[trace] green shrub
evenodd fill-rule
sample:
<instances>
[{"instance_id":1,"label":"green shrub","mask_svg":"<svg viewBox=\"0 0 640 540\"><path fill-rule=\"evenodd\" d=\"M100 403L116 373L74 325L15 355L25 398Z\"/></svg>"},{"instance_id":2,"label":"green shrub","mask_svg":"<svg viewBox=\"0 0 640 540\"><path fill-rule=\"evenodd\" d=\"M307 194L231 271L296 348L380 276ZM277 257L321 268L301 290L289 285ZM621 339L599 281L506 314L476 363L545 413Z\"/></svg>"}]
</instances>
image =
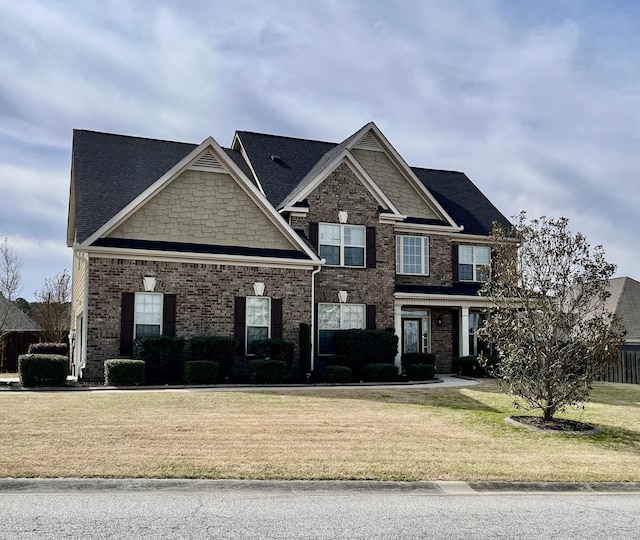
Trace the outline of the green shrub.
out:
<instances>
[{"instance_id":1,"label":"green shrub","mask_svg":"<svg viewBox=\"0 0 640 540\"><path fill-rule=\"evenodd\" d=\"M142 359L145 363L145 378L148 384L180 384L182 380L184 365L182 354L185 342L184 337L162 336L147 337L135 340L134 355L137 359Z\"/></svg>"},{"instance_id":2,"label":"green shrub","mask_svg":"<svg viewBox=\"0 0 640 540\"><path fill-rule=\"evenodd\" d=\"M370 363L384 363L393 364L398 350L398 338L395 334L385 330L340 330L335 332L334 349L336 355L345 356L349 358L354 378L359 380L363 365Z\"/></svg>"},{"instance_id":3,"label":"green shrub","mask_svg":"<svg viewBox=\"0 0 640 540\"><path fill-rule=\"evenodd\" d=\"M351 382L352 371L350 368L343 365L330 365L325 368L324 378L327 383L347 383Z\"/></svg>"},{"instance_id":4,"label":"green shrub","mask_svg":"<svg viewBox=\"0 0 640 540\"><path fill-rule=\"evenodd\" d=\"M269 384L279 384L283 382L286 370L286 365L285 361L275 360L257 359L259 360L250 360L248 363L248 370L251 383L264 385Z\"/></svg>"},{"instance_id":5,"label":"green shrub","mask_svg":"<svg viewBox=\"0 0 640 540\"><path fill-rule=\"evenodd\" d=\"M435 366L431 364L411 364L407 366L406 373L408 380L412 380L417 381L434 379L436 377L436 373Z\"/></svg>"},{"instance_id":6,"label":"green shrub","mask_svg":"<svg viewBox=\"0 0 640 540\"><path fill-rule=\"evenodd\" d=\"M256 359L263 359L278 360L284 362L286 366L286 371L290 370L293 362L294 354L294 344L284 340L276 339L266 339L253 342L253 349Z\"/></svg>"},{"instance_id":7,"label":"green shrub","mask_svg":"<svg viewBox=\"0 0 640 540\"><path fill-rule=\"evenodd\" d=\"M407 370L408 366L416 364L429 364L435 366L436 358L434 354L428 353L416 353L406 353L402 354L401 358L401 362L403 371Z\"/></svg>"},{"instance_id":8,"label":"green shrub","mask_svg":"<svg viewBox=\"0 0 640 540\"><path fill-rule=\"evenodd\" d=\"M230 378L235 360L237 348L237 342L235 338L226 336L197 336L190 339L191 351L191 359L195 361L212 361L218 363L218 376L221 381L226 381Z\"/></svg>"},{"instance_id":9,"label":"green shrub","mask_svg":"<svg viewBox=\"0 0 640 540\"><path fill-rule=\"evenodd\" d=\"M105 361L104 365L105 377L105 386L136 386L143 385L145 381L145 364L143 360L121 359L110 359Z\"/></svg>"},{"instance_id":10,"label":"green shrub","mask_svg":"<svg viewBox=\"0 0 640 540\"><path fill-rule=\"evenodd\" d=\"M390 382L397 381L398 375L398 369L394 364L384 363L372 363L370 364L365 364L362 368L362 380L366 382Z\"/></svg>"},{"instance_id":11,"label":"green shrub","mask_svg":"<svg viewBox=\"0 0 640 540\"><path fill-rule=\"evenodd\" d=\"M334 355L332 356L326 357L325 362L325 366L340 366L349 367L350 363L349 358L345 355Z\"/></svg>"},{"instance_id":12,"label":"green shrub","mask_svg":"<svg viewBox=\"0 0 640 540\"><path fill-rule=\"evenodd\" d=\"M65 386L68 372L68 359L66 356L45 354L28 354L18 356L18 367L21 383L23 387L52 387Z\"/></svg>"},{"instance_id":13,"label":"green shrub","mask_svg":"<svg viewBox=\"0 0 640 540\"><path fill-rule=\"evenodd\" d=\"M453 372L464 376L479 377L487 377L498 367L499 361L499 357L484 357L481 364L480 357L472 356L465 356L453 360L452 367Z\"/></svg>"},{"instance_id":14,"label":"green shrub","mask_svg":"<svg viewBox=\"0 0 640 540\"><path fill-rule=\"evenodd\" d=\"M187 384L215 384L217 375L218 375L219 366L217 362L202 360L197 361L189 361L185 362L184 375L184 382Z\"/></svg>"},{"instance_id":15,"label":"green shrub","mask_svg":"<svg viewBox=\"0 0 640 540\"><path fill-rule=\"evenodd\" d=\"M67 343L58 343L44 342L42 343L33 343L29 345L28 350L28 354L40 354L68 356L68 347Z\"/></svg>"}]
</instances>

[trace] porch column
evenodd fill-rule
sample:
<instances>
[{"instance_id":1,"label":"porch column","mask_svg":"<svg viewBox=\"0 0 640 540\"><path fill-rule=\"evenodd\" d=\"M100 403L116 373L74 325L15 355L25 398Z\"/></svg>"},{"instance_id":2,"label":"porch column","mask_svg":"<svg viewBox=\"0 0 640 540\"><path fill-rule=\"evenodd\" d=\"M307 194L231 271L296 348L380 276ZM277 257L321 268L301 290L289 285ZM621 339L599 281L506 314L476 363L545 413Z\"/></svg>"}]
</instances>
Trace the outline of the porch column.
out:
<instances>
[{"instance_id":1,"label":"porch column","mask_svg":"<svg viewBox=\"0 0 640 540\"><path fill-rule=\"evenodd\" d=\"M395 358L395 364L400 371L401 367L401 363L402 337L402 328L401 311L402 305L398 303L394 303L394 328L396 336L398 336L398 350L397 354Z\"/></svg>"},{"instance_id":2,"label":"porch column","mask_svg":"<svg viewBox=\"0 0 640 540\"><path fill-rule=\"evenodd\" d=\"M460 333L459 331L460 345L460 356L469 356L469 307L462 307L461 310Z\"/></svg>"}]
</instances>

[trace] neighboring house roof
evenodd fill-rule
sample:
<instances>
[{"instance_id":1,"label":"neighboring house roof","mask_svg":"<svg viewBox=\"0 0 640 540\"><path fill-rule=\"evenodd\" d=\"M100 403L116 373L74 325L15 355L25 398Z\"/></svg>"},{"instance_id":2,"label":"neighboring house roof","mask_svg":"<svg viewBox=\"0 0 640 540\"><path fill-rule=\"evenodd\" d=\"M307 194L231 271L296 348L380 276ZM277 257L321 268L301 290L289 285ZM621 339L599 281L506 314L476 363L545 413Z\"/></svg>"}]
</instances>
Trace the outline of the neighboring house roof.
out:
<instances>
[{"instance_id":1,"label":"neighboring house roof","mask_svg":"<svg viewBox=\"0 0 640 540\"><path fill-rule=\"evenodd\" d=\"M631 343L640 344L640 282L628 277L612 278L609 283L609 291L611 295L607 300L606 306L609 311L616 314L621 320L627 332L626 342Z\"/></svg>"},{"instance_id":2,"label":"neighboring house roof","mask_svg":"<svg viewBox=\"0 0 640 540\"><path fill-rule=\"evenodd\" d=\"M0 296L0 324L3 332L22 332L39 331L41 330L37 324L27 315L11 302ZM5 320L5 312L7 316Z\"/></svg>"},{"instance_id":3,"label":"neighboring house roof","mask_svg":"<svg viewBox=\"0 0 640 540\"><path fill-rule=\"evenodd\" d=\"M74 130L72 166L72 178L68 230L68 243L85 242L161 177L198 147L194 144L112 134L83 130ZM242 131L236 133L232 149L222 149L247 178L257 186L275 209L313 179L313 172L322 170L372 123L367 125L340 144ZM412 172L431 194L435 200L456 224L464 227L463 234L489 235L494 220L508 227L509 222L463 173L411 167ZM434 221L434 225L447 225L441 221Z\"/></svg>"}]
</instances>

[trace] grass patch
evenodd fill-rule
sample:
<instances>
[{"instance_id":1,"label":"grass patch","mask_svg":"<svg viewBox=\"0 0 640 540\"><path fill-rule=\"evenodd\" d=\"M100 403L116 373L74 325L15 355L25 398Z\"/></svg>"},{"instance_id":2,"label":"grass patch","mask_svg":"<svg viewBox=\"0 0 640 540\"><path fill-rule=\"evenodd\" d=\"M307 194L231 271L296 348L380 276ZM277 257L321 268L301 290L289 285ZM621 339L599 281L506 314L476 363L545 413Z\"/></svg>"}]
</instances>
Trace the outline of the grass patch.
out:
<instances>
[{"instance_id":1,"label":"grass patch","mask_svg":"<svg viewBox=\"0 0 640 540\"><path fill-rule=\"evenodd\" d=\"M640 386L596 383L592 402L586 409L562 416L596 425L603 431L597 436L571 437L532 432L507 425L503 419L514 413L510 398L500 392L492 380L473 387L416 389L399 388L276 392L175 392L0 393L0 426L1 432L0 477L117 477L294 479L457 480L554 481L640 481Z\"/></svg>"}]
</instances>

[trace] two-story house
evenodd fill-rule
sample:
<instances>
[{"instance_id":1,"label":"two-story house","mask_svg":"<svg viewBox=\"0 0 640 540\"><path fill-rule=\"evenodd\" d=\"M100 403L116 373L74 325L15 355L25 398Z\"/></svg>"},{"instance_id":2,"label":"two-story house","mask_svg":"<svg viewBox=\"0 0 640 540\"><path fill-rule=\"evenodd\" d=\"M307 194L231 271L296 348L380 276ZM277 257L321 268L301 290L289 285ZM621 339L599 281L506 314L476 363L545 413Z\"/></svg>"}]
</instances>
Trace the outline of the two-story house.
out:
<instances>
[{"instance_id":1,"label":"two-story house","mask_svg":"<svg viewBox=\"0 0 640 540\"><path fill-rule=\"evenodd\" d=\"M490 267L489 235L494 221L508 226L508 221L463 173L410 167L373 123L369 123L339 144L239 131L235 134L231 148L223 148L211 137L198 145L78 130L74 132L67 244L73 248L73 361L77 376L100 380L105 359L131 355L135 337L154 335L235 335L241 355L251 354L253 341L271 336L297 342L300 322L312 326L313 364L317 366L332 352L334 331L347 328L390 328L399 335L398 367L402 352L434 352L441 372L450 370L453 357L477 353L476 329L486 300L476 294Z\"/></svg>"}]
</instances>

